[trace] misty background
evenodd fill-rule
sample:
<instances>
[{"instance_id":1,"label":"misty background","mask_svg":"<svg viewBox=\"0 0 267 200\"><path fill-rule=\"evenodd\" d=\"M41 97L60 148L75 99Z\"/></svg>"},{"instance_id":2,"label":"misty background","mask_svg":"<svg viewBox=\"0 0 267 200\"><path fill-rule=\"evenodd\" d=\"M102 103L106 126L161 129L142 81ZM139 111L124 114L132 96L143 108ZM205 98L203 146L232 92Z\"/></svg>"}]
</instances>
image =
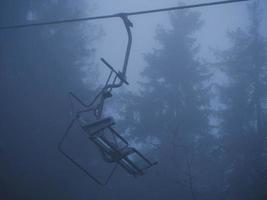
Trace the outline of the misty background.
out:
<instances>
[{"instance_id":1,"label":"misty background","mask_svg":"<svg viewBox=\"0 0 267 200\"><path fill-rule=\"evenodd\" d=\"M105 107L105 116L114 116L121 134L135 147L151 159L158 160L159 164L148 171L143 177L137 178L129 176L121 169L117 171L109 184L105 187L98 186L57 151L57 145L72 117L70 105L67 94L71 91L78 95L88 103L104 83L109 70L100 62L100 57L107 59L117 70L121 69L127 41L126 31L120 19L105 19L95 21L0 31L0 86L1 90L0 145L0 199L90 199L94 200L113 199L194 199L227 199L231 200L240 199L267 199L267 58L267 45L266 40L267 28L267 2L263 0L245 2L209 7L129 17L133 24L133 44L126 78L130 84L119 89ZM142 1L119 0L109 1L70 0L26 1L5 0L0 3L0 26L118 13L161 8L207 2L203 0L173 1L174 0ZM98 159L98 154L90 153L87 147L91 145L83 134L74 132L67 146L85 165ZM101 174L101 167L95 171Z\"/></svg>"}]
</instances>

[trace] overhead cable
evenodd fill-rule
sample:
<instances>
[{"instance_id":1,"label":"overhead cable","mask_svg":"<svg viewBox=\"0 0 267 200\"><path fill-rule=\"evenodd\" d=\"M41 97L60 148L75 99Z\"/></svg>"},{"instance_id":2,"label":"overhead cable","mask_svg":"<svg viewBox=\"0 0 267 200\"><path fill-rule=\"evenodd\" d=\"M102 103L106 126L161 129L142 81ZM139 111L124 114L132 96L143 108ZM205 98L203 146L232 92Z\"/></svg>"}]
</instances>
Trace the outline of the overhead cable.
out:
<instances>
[{"instance_id":1,"label":"overhead cable","mask_svg":"<svg viewBox=\"0 0 267 200\"><path fill-rule=\"evenodd\" d=\"M34 23L24 24L14 25L4 26L0 26L0 30L4 30L15 29L32 27L49 25L62 24L78 22L94 20L111 18L120 17L122 13L118 13L120 14L105 15L92 17L87 17L71 19L67 19L51 21ZM229 0L227 1L222 1L206 3L197 4L181 6L172 7L160 9L149 10L132 12L127 12L123 13L124 15L129 16L142 15L147 14L160 12L164 12L176 10L180 10L185 9L202 7L213 6L217 5L234 3L247 1L251 1L249 0Z\"/></svg>"}]
</instances>

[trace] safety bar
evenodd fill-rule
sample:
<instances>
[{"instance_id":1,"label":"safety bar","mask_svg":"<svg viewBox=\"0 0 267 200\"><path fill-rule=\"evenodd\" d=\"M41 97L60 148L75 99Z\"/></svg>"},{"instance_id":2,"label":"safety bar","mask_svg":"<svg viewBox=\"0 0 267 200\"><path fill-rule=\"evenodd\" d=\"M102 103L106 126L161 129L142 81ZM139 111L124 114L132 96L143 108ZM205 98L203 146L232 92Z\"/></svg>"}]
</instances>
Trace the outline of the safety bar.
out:
<instances>
[{"instance_id":1,"label":"safety bar","mask_svg":"<svg viewBox=\"0 0 267 200\"><path fill-rule=\"evenodd\" d=\"M121 72L117 72L104 58L99 59L113 72L117 75L118 78L126 84L129 85L129 84L126 79Z\"/></svg>"}]
</instances>

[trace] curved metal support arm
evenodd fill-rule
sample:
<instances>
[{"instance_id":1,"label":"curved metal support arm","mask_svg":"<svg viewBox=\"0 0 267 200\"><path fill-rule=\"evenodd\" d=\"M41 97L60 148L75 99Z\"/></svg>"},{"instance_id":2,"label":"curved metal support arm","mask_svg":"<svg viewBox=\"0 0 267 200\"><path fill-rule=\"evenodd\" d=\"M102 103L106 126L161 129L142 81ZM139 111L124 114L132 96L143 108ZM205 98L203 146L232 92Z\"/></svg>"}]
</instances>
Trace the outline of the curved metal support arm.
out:
<instances>
[{"instance_id":1,"label":"curved metal support arm","mask_svg":"<svg viewBox=\"0 0 267 200\"><path fill-rule=\"evenodd\" d=\"M127 33L128 39L125 56L124 59L123 67L122 68L122 72L119 72L115 74L119 77L119 83L116 83L107 85L106 89L111 89L121 87L123 83L128 83L126 79L126 75L128 64L129 59L132 45L132 38L131 27L133 27L133 23L128 19L128 14L126 13L119 13L121 14L117 14L116 16L121 18L125 26ZM111 67L113 71L114 70L103 58L101 59L109 68Z\"/></svg>"},{"instance_id":2,"label":"curved metal support arm","mask_svg":"<svg viewBox=\"0 0 267 200\"><path fill-rule=\"evenodd\" d=\"M122 14L124 13L117 15L122 19L127 31L128 39L127 47L125 55L125 57L123 67L122 74L125 78L127 69L130 53L132 44L132 36L131 29L129 28L133 27L133 23L129 20L127 14Z\"/></svg>"},{"instance_id":3,"label":"curved metal support arm","mask_svg":"<svg viewBox=\"0 0 267 200\"><path fill-rule=\"evenodd\" d=\"M129 84L126 79L126 75L128 64L132 43L132 36L131 29L129 28L133 27L133 25L131 21L127 18L129 14L123 13L121 13L116 15L116 17L120 17L122 20L125 26L127 33L128 39L125 56L122 69L122 72L118 72L103 58L101 58L101 60L111 71L105 86L104 87L96 96L91 103L88 104L81 100L81 99L71 92L70 95L73 98L78 102L84 107L89 109L82 110L78 112L77 113L77 114L85 112L92 110L96 110L95 111L99 110L99 113L95 114L99 117L101 117L102 109L104 105L104 100L106 99L105 95L107 92L111 92L112 89L121 87L123 83L127 84L128 85ZM108 83L111 77L112 73L114 73L117 75L112 83ZM116 83L116 78L120 79L118 83ZM98 99L101 102L97 103Z\"/></svg>"}]
</instances>

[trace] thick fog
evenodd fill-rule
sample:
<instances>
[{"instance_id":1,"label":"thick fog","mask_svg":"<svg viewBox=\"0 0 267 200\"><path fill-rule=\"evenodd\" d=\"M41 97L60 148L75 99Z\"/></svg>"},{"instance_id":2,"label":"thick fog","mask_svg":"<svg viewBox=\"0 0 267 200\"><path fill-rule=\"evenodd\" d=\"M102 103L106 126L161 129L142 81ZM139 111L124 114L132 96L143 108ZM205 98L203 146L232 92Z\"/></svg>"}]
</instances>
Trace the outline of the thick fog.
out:
<instances>
[{"instance_id":1,"label":"thick fog","mask_svg":"<svg viewBox=\"0 0 267 200\"><path fill-rule=\"evenodd\" d=\"M111 89L103 88L110 72L108 67L99 59L103 58L118 71L122 72L128 38L125 26L119 17L67 23L59 23L7 29L2 27L122 13L210 2L203 0L176 1L172 0L145 0L141 1L121 0L72 0L24 1L6 0L0 2L0 87L1 91L0 108L0 199L6 200L29 199L41 199L144 200L180 199L185 200L211 200L215 199L230 200L267 200L267 20L267 3L263 0L254 0L221 5L166 12L127 16L134 26L130 28L132 33L132 45L126 73L117 75L115 84L122 80L122 85ZM92 133L101 122L106 123L110 118L105 117L113 117L116 123ZM81 101L89 104L101 90L95 109L89 110ZM127 143L114 133L115 131L128 142L129 147L120 147ZM96 182L109 180L107 185L101 186ZM139 152L145 157L137 157ZM129 84L125 84L124 77Z\"/></svg>"}]
</instances>

